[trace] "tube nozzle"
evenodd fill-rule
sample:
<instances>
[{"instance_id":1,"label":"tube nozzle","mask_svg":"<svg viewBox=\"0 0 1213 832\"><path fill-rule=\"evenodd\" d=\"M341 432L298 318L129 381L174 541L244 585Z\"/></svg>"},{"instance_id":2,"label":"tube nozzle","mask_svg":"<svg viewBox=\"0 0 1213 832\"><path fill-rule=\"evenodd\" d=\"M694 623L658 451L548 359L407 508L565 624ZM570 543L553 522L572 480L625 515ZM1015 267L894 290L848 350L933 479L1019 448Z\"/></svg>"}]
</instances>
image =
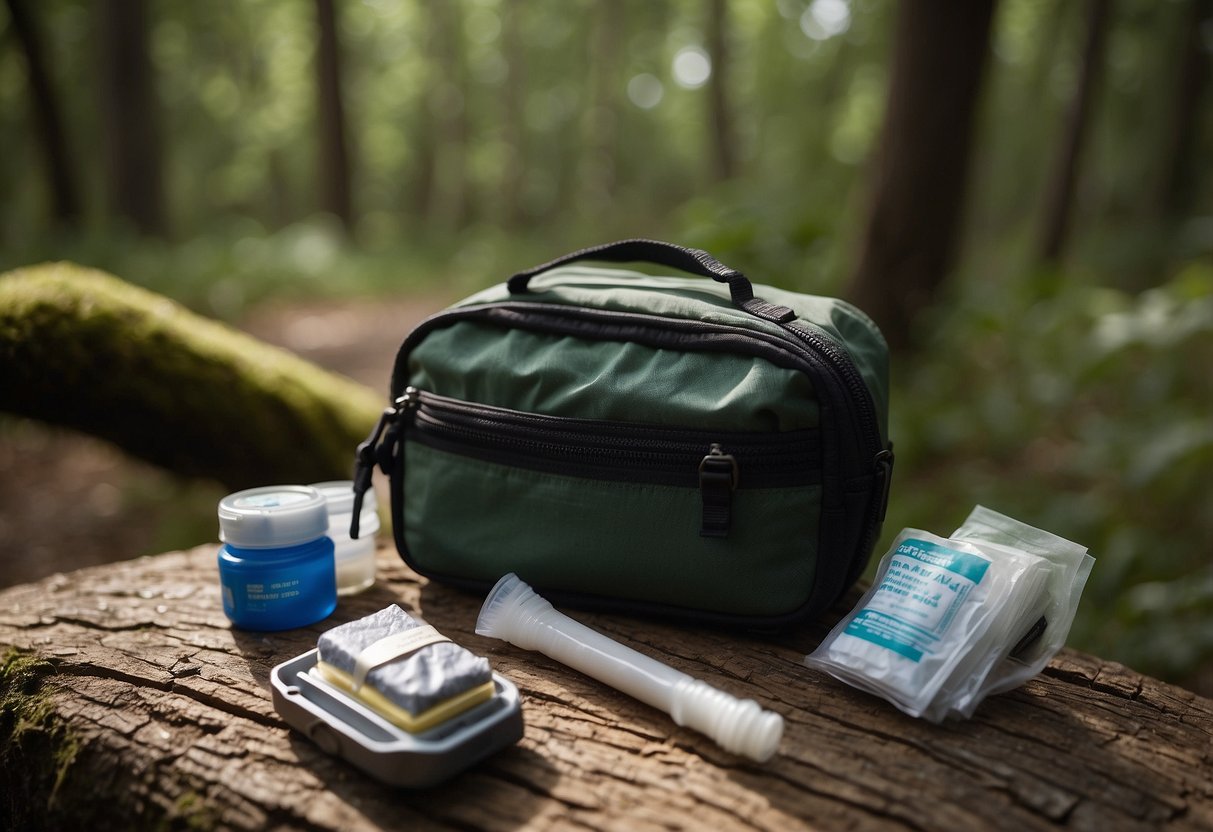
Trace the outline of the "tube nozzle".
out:
<instances>
[{"instance_id":1,"label":"tube nozzle","mask_svg":"<svg viewBox=\"0 0 1213 832\"><path fill-rule=\"evenodd\" d=\"M560 613L512 572L501 578L488 595L477 620L476 634L502 639L525 649L538 650L546 655L670 714L677 724L695 729L714 739L723 749L765 763L777 750L784 729L781 715L763 709L752 699L741 700L620 643Z\"/></svg>"}]
</instances>

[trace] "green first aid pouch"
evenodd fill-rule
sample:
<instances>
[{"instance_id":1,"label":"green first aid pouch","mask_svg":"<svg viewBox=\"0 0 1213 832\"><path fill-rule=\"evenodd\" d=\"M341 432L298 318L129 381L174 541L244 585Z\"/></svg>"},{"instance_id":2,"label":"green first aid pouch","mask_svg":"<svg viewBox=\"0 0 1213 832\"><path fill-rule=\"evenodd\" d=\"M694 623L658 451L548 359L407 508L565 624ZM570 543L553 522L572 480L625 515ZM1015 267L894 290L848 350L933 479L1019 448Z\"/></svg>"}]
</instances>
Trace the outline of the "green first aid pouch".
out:
<instances>
[{"instance_id":1,"label":"green first aid pouch","mask_svg":"<svg viewBox=\"0 0 1213 832\"><path fill-rule=\"evenodd\" d=\"M758 286L702 251L650 240L628 240L571 253L468 298L421 323L403 342L393 372L390 407L358 453L357 492L361 496L377 463L390 478L392 523L397 547L408 566L431 579L482 592L512 570L556 603L626 612L669 615L711 623L771 628L819 615L860 575L880 532L894 459L887 436L888 360L886 344L871 320L845 302ZM698 277L644 274L585 263L647 263Z\"/></svg>"}]
</instances>

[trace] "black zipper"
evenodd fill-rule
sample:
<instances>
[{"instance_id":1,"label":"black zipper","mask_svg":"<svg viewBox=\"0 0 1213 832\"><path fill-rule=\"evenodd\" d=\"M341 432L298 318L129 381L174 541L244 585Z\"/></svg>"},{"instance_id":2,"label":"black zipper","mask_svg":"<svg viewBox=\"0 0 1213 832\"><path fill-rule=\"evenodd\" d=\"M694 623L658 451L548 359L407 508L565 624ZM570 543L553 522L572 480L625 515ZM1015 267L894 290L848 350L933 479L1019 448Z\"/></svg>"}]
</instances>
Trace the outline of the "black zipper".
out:
<instances>
[{"instance_id":1,"label":"black zipper","mask_svg":"<svg viewBox=\"0 0 1213 832\"><path fill-rule=\"evenodd\" d=\"M884 451L874 405L865 383L850 357L832 338L815 326L798 320L780 326L783 335L736 325L712 323L690 319L663 318L649 314L532 302L503 302L457 308L440 313L419 325L406 339L398 356L403 357L433 329L464 318L484 320L508 328L514 326L561 333L570 332L561 322L574 321L619 325L629 330L642 330L656 334L673 332L705 336L739 352L755 354L755 347L765 347L767 352L782 352L791 360L785 364L832 383L836 390L825 397L829 402L841 404L846 413L839 418L859 425L857 451L867 465ZM407 366L402 366L399 357L393 377L393 390L402 390L407 381ZM527 326L527 321L540 321L540 326ZM624 330L619 337L628 337L630 333Z\"/></svg>"},{"instance_id":2,"label":"black zipper","mask_svg":"<svg viewBox=\"0 0 1213 832\"><path fill-rule=\"evenodd\" d=\"M584 478L702 488L717 472L727 472L729 489L783 487L816 483L820 477L819 433L815 430L779 432L746 432L676 428L657 425L551 416L458 400L409 387L397 401L398 409L405 418L405 438L437 449L507 465Z\"/></svg>"},{"instance_id":3,"label":"black zipper","mask_svg":"<svg viewBox=\"0 0 1213 832\"><path fill-rule=\"evenodd\" d=\"M809 348L826 358L826 368L837 373L848 391L850 400L856 405L855 414L862 424L864 431L878 437L880 433L874 405L866 384L851 358L830 335L812 323L797 318L787 322L774 321L785 331L791 334L799 346L807 344ZM702 290L705 296L714 300L722 300L718 294ZM884 450L878 443L871 449L874 455ZM691 287L677 287L677 291L702 291ZM755 332L749 328L737 327L747 333ZM723 304L721 308L735 308L728 304Z\"/></svg>"},{"instance_id":4,"label":"black zipper","mask_svg":"<svg viewBox=\"0 0 1213 832\"><path fill-rule=\"evenodd\" d=\"M776 618L749 618L724 614L700 613L697 617L706 622L744 624L757 627L782 627L800 620L805 612L817 610L832 602L865 563L884 516L893 461L892 449L884 447L874 404L867 386L849 355L820 327L798 320L780 324L781 334L737 325L668 318L639 313L533 302L497 302L453 308L426 319L408 335L400 349L391 382L394 397L408 384L408 355L430 332L460 320L476 320L501 327L612 340L633 340L651 345L739 352L765 358L777 365L801 370L826 386L817 390L824 409L813 476L823 485L823 523L834 531L819 541L823 551L854 554L851 574L841 574L818 581L802 609ZM358 471L367 471L376 464L393 478L392 500L394 517L403 513L403 490L396 483L402 450L400 431L406 395L401 395L383 416L368 442L359 447ZM856 539L843 540L837 522L825 521L825 514L848 514L841 497L849 481L873 475L874 493ZM742 470L731 480L710 452L701 460L708 475L756 487L752 479ZM591 608L600 601L610 609L628 608L628 603L565 593L562 597ZM636 612L659 612L686 617L685 612L637 602ZM485 582L470 580L446 579L471 589L484 590ZM397 528L397 547L411 564L401 531Z\"/></svg>"},{"instance_id":5,"label":"black zipper","mask_svg":"<svg viewBox=\"0 0 1213 832\"><path fill-rule=\"evenodd\" d=\"M872 396L849 355L818 327L799 320L780 325L780 334L733 324L721 324L689 319L666 318L649 314L536 302L497 302L453 308L433 316L414 329L402 344L393 375L392 390L401 391L408 381L407 355L433 330L464 319L481 321L508 329L515 328L594 339L629 340L678 349L690 346L684 339L690 338L696 348L758 355L780 366L799 370L827 389L818 388L818 397L832 413L823 423L821 468L823 472L823 502L825 509L841 511L845 484L853 478L876 475L880 491L863 523L859 546L870 551L883 519L893 460L891 450L883 446Z\"/></svg>"},{"instance_id":6,"label":"black zipper","mask_svg":"<svg viewBox=\"0 0 1213 832\"><path fill-rule=\"evenodd\" d=\"M849 393L848 400L865 436L874 437L874 443L868 448L878 454L885 449L880 444L880 432L874 404L866 383L848 354L828 334L811 324L799 320L781 325L784 330L791 333L825 358L825 366L837 374Z\"/></svg>"}]
</instances>

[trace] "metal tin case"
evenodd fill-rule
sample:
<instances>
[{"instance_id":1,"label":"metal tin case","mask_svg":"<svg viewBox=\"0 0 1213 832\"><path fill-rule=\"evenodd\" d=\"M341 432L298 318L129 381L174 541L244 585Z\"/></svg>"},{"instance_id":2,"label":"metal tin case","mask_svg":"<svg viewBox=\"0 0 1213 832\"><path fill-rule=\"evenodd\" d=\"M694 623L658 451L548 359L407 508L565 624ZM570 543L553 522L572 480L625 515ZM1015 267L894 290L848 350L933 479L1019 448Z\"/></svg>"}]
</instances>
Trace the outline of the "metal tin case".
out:
<instances>
[{"instance_id":1,"label":"metal tin case","mask_svg":"<svg viewBox=\"0 0 1213 832\"><path fill-rule=\"evenodd\" d=\"M505 677L493 672L494 697L429 730L413 735L395 726L369 708L309 672L317 663L318 651L314 649L276 666L270 675L274 708L290 726L313 740L320 748L345 760L387 784L415 788L435 785L494 753L517 742L524 733L518 689Z\"/></svg>"}]
</instances>

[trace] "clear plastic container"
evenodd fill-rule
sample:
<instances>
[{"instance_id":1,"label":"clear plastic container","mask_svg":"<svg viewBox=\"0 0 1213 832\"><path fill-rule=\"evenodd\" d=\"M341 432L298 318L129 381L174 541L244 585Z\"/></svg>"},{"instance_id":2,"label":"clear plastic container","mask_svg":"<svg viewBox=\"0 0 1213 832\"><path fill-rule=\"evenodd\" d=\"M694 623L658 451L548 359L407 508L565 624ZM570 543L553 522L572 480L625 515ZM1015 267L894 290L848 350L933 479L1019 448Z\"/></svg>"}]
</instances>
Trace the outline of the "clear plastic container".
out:
<instances>
[{"instance_id":1,"label":"clear plastic container","mask_svg":"<svg viewBox=\"0 0 1213 832\"><path fill-rule=\"evenodd\" d=\"M328 536L334 541L337 594L343 596L355 594L368 588L374 583L376 538L380 525L377 509L377 503L373 487L366 492L360 516L359 539L353 540L349 535L354 501L353 480L318 482L310 486L320 492L327 501L329 519Z\"/></svg>"},{"instance_id":2,"label":"clear plastic container","mask_svg":"<svg viewBox=\"0 0 1213 832\"><path fill-rule=\"evenodd\" d=\"M221 541L218 560L224 612L234 625L246 629L268 631L302 627L324 619L334 611L337 597L334 564L334 544L326 535L328 520L325 498L315 489L304 486L270 486L239 491L222 499L218 507Z\"/></svg>"}]
</instances>

